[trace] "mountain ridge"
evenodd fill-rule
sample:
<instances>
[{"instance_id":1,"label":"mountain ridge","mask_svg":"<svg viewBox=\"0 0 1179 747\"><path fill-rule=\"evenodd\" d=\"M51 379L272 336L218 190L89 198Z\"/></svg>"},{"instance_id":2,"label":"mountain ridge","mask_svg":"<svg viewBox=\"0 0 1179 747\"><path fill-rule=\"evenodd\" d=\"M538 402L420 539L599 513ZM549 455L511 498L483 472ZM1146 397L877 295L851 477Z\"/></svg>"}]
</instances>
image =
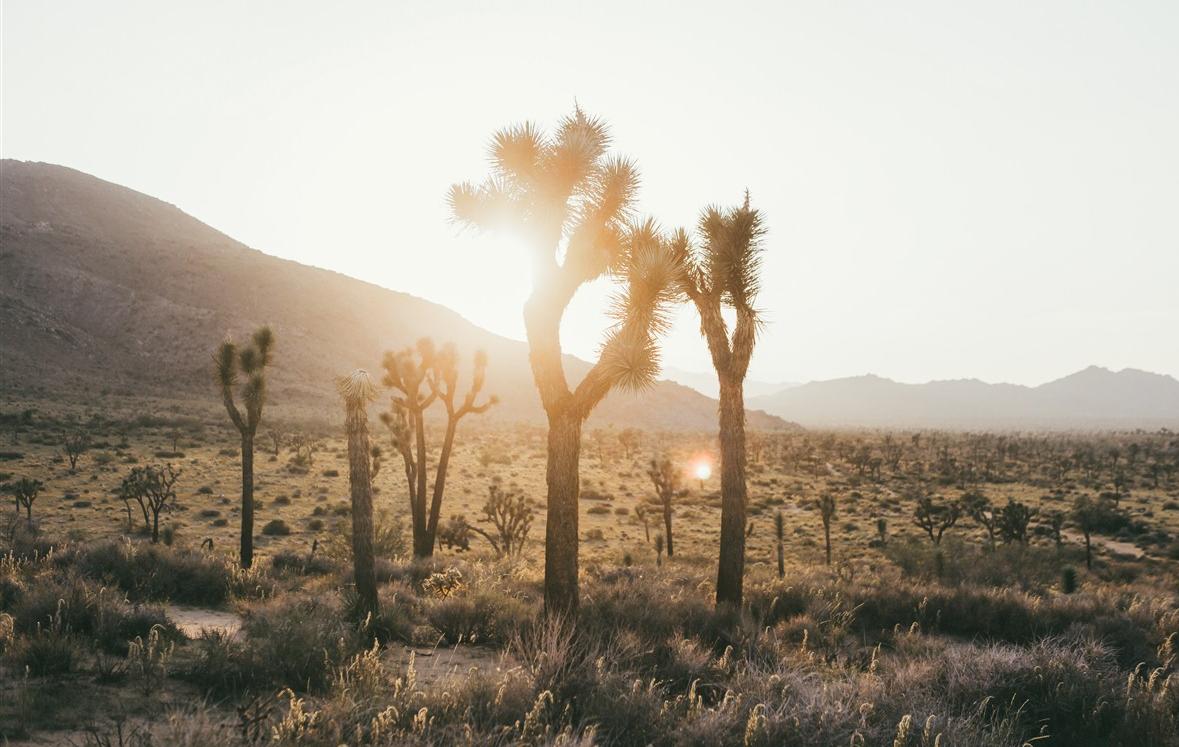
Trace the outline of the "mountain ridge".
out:
<instances>
[{"instance_id":1,"label":"mountain ridge","mask_svg":"<svg viewBox=\"0 0 1179 747\"><path fill-rule=\"evenodd\" d=\"M491 333L439 304L326 269L268 255L233 239L163 200L67 167L6 159L0 162L0 330L0 355L9 363L0 369L0 391L48 396L171 392L206 399L215 397L209 356L226 335L240 339L261 323L271 324L279 341L270 389L275 404L294 403L331 417L339 409L332 383L335 376L357 367L376 369L383 351L404 347L424 336L455 343L466 362L476 349L486 349L490 358L487 391L498 395L503 403L492 410L492 419L538 423L544 420L528 366L526 344ZM636 425L650 429L701 430L716 428L716 402L677 383L662 381L643 393L612 392L590 418L590 427ZM748 415L752 428L783 429L793 425L753 410ZM573 356L564 357L571 380L578 380L591 365Z\"/></svg>"},{"instance_id":2,"label":"mountain ridge","mask_svg":"<svg viewBox=\"0 0 1179 747\"><path fill-rule=\"evenodd\" d=\"M1081 370L1035 386L1006 383L989 383L975 378L938 380L915 384L899 382L873 374L810 382L769 395L749 398L748 404L808 426L1007 428L1172 427L1179 425L1179 381L1171 376L1128 367L1117 372L1094 364Z\"/></svg>"}]
</instances>

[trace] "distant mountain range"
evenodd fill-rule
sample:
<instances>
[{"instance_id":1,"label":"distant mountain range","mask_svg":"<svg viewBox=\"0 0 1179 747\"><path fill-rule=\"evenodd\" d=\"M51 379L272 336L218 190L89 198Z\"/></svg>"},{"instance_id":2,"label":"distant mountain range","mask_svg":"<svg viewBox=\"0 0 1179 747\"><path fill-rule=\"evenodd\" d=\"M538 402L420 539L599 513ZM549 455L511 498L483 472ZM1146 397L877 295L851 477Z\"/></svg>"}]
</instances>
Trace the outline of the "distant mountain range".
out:
<instances>
[{"instance_id":1,"label":"distant mountain range","mask_svg":"<svg viewBox=\"0 0 1179 747\"><path fill-rule=\"evenodd\" d=\"M1006 384L991 384L973 379L906 384L871 375L807 383L769 395L747 398L746 404L808 426L848 426L988 429L992 428L1179 428L1179 379L1129 368L1116 372L1093 366L1073 374L1035 387Z\"/></svg>"},{"instance_id":2,"label":"distant mountain range","mask_svg":"<svg viewBox=\"0 0 1179 747\"><path fill-rule=\"evenodd\" d=\"M302 416L340 416L333 377L359 367L377 369L383 351L407 346L423 335L455 343L466 361L479 348L490 356L487 389L503 400L487 417L506 421L543 422L543 413L531 378L526 344L489 333L443 306L333 272L280 259L247 247L160 200L62 166L3 159L0 168L0 395L96 401L101 393L167 395L215 400L210 354L227 333L241 339L260 324L271 324L278 340L270 393L276 408L300 407ZM642 394L613 393L596 409L589 426L637 426L649 429L715 430L718 403L688 387L664 380ZM779 418L751 410L750 426L769 430L793 427ZM590 368L586 362L567 355L564 368L574 383Z\"/></svg>"},{"instance_id":3,"label":"distant mountain range","mask_svg":"<svg viewBox=\"0 0 1179 747\"><path fill-rule=\"evenodd\" d=\"M664 367L663 376L667 379L689 387L714 399L719 396L719 386L715 372L701 372L689 371L673 367ZM773 383L751 379L747 379L744 384L744 390L746 398L774 394L799 384L791 382L781 382Z\"/></svg>"}]
</instances>

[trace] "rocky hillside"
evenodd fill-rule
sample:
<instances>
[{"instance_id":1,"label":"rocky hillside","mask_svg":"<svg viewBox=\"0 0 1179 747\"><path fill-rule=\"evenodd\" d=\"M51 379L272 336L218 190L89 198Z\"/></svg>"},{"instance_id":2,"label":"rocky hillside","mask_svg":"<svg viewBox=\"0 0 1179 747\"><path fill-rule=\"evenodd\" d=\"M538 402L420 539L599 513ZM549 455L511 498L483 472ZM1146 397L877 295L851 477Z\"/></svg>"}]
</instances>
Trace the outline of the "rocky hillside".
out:
<instances>
[{"instance_id":1,"label":"rocky hillside","mask_svg":"<svg viewBox=\"0 0 1179 747\"><path fill-rule=\"evenodd\" d=\"M239 338L263 322L271 325L279 341L270 397L276 406L295 405L324 410L335 407L332 377L356 367L376 368L383 351L408 345L422 335L456 343L467 354L480 347L490 355L488 389L502 398L496 419L539 423L543 416L529 373L526 345L489 333L445 307L337 273L273 257L239 243L165 202L65 167L7 160L0 163L0 359L0 387L8 396L88 399L106 392L122 395L147 394L212 399L210 352L228 334ZM590 425L638 426L651 429L706 430L716 427L716 402L680 384L665 381L640 396L615 393L600 406ZM750 426L769 429L789 427L782 419L751 411ZM586 362L569 357L566 370L575 381L588 369Z\"/></svg>"}]
</instances>

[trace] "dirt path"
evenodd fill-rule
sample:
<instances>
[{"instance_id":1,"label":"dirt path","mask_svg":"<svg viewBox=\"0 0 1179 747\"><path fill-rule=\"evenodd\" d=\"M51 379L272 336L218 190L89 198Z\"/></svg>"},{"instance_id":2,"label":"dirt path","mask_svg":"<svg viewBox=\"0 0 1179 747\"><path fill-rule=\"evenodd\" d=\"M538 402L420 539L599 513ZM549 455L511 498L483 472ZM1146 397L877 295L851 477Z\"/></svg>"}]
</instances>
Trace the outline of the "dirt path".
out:
<instances>
[{"instance_id":1,"label":"dirt path","mask_svg":"<svg viewBox=\"0 0 1179 747\"><path fill-rule=\"evenodd\" d=\"M1093 535L1091 539L1095 547L1104 549L1112 555L1134 558L1141 558L1146 554L1142 549L1131 543ZM1084 546L1084 538L1082 534L1071 531L1062 531L1061 535L1064 540Z\"/></svg>"},{"instance_id":2,"label":"dirt path","mask_svg":"<svg viewBox=\"0 0 1179 747\"><path fill-rule=\"evenodd\" d=\"M242 618L238 614L228 611L169 604L165 608L168 617L187 638L194 639L200 638L203 630L222 633L231 637L235 636L241 628Z\"/></svg>"},{"instance_id":3,"label":"dirt path","mask_svg":"<svg viewBox=\"0 0 1179 747\"><path fill-rule=\"evenodd\" d=\"M385 662L394 673L406 671L412 656L418 686L429 686L446 680L466 678L473 671L484 673L499 673L511 670L519 666L505 653L479 647L461 646L431 648L399 646L391 646L385 650Z\"/></svg>"}]
</instances>

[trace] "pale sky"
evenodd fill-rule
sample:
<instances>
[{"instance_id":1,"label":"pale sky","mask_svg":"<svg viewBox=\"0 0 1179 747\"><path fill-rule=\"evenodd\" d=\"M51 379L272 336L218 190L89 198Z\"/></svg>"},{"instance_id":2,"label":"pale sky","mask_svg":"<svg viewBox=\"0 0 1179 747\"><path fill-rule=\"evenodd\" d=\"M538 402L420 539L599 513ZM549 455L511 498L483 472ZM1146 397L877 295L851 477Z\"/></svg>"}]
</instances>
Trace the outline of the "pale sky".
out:
<instances>
[{"instance_id":1,"label":"pale sky","mask_svg":"<svg viewBox=\"0 0 1179 747\"><path fill-rule=\"evenodd\" d=\"M67 165L161 198L258 250L345 273L447 305L485 328L520 339L528 274L510 241L458 231L448 223L444 197L451 182L485 176L485 147L495 128L529 118L550 127L577 102L612 125L617 150L636 158L645 179L639 206L668 226L690 224L706 203L733 203L747 187L769 223L762 304L770 323L753 360L751 378L800 381L872 373L906 381L970 377L1035 385L1092 364L1179 373L1179 2L1156 2L663 2L86 2L3 0L1 155ZM580 293L562 329L566 350L588 358L600 342L605 287ZM711 370L692 315L685 310L665 346L665 362L680 369Z\"/></svg>"}]
</instances>

